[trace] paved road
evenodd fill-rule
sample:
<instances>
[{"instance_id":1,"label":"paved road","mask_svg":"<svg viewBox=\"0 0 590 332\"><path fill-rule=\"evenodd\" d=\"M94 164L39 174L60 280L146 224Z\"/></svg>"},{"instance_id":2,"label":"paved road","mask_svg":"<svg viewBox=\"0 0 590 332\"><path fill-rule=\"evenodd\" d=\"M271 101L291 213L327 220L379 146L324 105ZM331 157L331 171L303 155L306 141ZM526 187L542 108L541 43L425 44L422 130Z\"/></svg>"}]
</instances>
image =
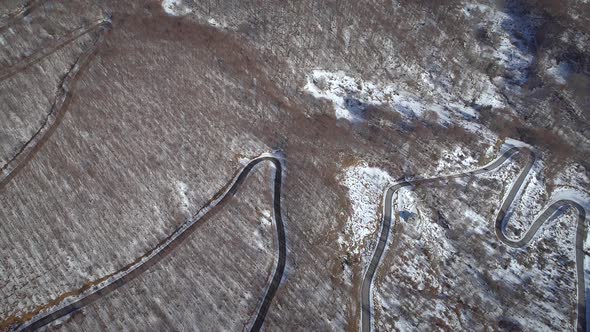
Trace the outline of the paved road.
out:
<instances>
[{"instance_id":1,"label":"paved road","mask_svg":"<svg viewBox=\"0 0 590 332\"><path fill-rule=\"evenodd\" d=\"M35 317L28 321L22 322L20 326L12 326L11 331L33 331L74 312L101 298L129 282L156 264L185 240L195 229L197 223L216 211L236 193L240 186L255 166L263 162L271 162L274 166L273 208L274 220L278 242L278 259L272 279L261 302L256 313L256 318L250 328L251 332L260 330L275 294L278 288L284 272L286 259L286 242L281 210L282 165L279 159L272 156L264 156L252 160L236 175L227 187L218 194L214 198L207 206L202 209L190 220L186 222L178 228L167 238L160 242L160 244L131 264L116 272L109 278L92 289L84 289L76 300L68 304L56 307L48 312L36 313Z\"/></svg>"},{"instance_id":2,"label":"paved road","mask_svg":"<svg viewBox=\"0 0 590 332\"><path fill-rule=\"evenodd\" d=\"M505 227L510 218L510 209L515 199L523 188L526 179L536 160L536 155L530 149L513 147L504 152L501 156L489 164L476 170L457 174L412 180L398 183L388 187L385 192L383 204L384 208L382 222L382 226L378 243L364 277L361 290L361 331L368 332L372 329L372 317L371 294L373 280L389 238L391 229L393 205L393 194L403 187L428 184L439 180L456 178L486 173L497 169L514 155L518 153L527 153L529 157L525 166L513 184L501 207L496 219L495 230L497 238L505 245L515 248L525 247L533 238L544 223L560 215L562 211L568 208L575 208L578 212L576 243L577 304L577 331L586 331L586 310L583 243L586 236L585 216L585 209L579 204L570 200L560 200L553 203L536 219L523 237L516 241L508 239L505 234Z\"/></svg>"}]
</instances>

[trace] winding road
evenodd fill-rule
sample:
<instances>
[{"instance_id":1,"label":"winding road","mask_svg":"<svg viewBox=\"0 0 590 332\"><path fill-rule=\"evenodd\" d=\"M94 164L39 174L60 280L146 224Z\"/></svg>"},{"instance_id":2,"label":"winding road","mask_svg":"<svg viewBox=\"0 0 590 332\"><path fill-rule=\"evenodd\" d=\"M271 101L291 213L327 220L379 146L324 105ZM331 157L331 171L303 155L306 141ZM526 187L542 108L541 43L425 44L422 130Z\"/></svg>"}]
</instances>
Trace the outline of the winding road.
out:
<instances>
[{"instance_id":1,"label":"winding road","mask_svg":"<svg viewBox=\"0 0 590 332\"><path fill-rule=\"evenodd\" d=\"M35 311L23 316L33 318L27 320L22 318L16 319L10 328L14 331L34 331L56 320L71 314L88 305L126 284L156 264L185 240L194 230L198 222L218 209L234 195L254 167L263 162L270 162L274 167L273 208L274 221L278 243L276 266L272 278L260 303L257 308L256 317L250 327L250 331L257 331L261 329L266 315L269 310L273 298L280 284L285 269L286 259L286 242L285 231L281 211L281 193L283 170L280 159L272 155L263 155L252 160L234 176L232 180L203 208L192 218L184 223L154 248L128 265L116 272L100 279L74 292L68 292L66 297L60 297L51 303L40 307ZM72 296L75 300L65 303Z\"/></svg>"},{"instance_id":2,"label":"winding road","mask_svg":"<svg viewBox=\"0 0 590 332\"><path fill-rule=\"evenodd\" d=\"M404 187L422 185L445 179L451 179L487 173L497 169L513 156L519 153L528 154L527 163L518 176L501 206L495 221L495 232L497 237L504 245L514 248L522 248L529 244L540 228L544 223L557 217L564 209L573 208L577 210L576 260L577 290L577 331L586 331L586 310L583 243L586 236L586 211L579 203L566 199L553 202L537 218L522 238L518 240L511 240L505 234L505 229L510 217L510 208L521 191L524 187L525 181L537 158L535 153L528 148L518 147L513 147L508 149L497 159L479 169L457 174L440 176L429 178L421 178L409 181L405 181L391 185L385 191L383 203L383 209L382 225L378 242L368 267L364 276L361 288L361 331L368 332L372 330L372 309L371 296L374 277L381 260L389 238L391 230L393 206L393 195L400 189Z\"/></svg>"}]
</instances>

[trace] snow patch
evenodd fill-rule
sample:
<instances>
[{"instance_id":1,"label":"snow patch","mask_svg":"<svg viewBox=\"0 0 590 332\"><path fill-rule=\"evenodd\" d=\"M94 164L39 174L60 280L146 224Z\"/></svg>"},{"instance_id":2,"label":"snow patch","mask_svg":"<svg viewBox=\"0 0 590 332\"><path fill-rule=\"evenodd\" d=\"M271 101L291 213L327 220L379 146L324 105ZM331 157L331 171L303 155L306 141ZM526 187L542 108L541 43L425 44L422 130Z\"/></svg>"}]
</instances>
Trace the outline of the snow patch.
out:
<instances>
[{"instance_id":1,"label":"snow patch","mask_svg":"<svg viewBox=\"0 0 590 332\"><path fill-rule=\"evenodd\" d=\"M493 43L493 50L491 56L505 71L509 75L503 75L509 77L507 83L510 85L520 86L526 82L528 78L528 69L534 61L534 57L528 46L534 33L534 29L540 24L540 19L531 15L525 15L517 13L518 9L508 7L506 12L490 6L479 4L468 4L463 9L463 14L467 17L477 20L479 25L485 28L490 35L490 39ZM493 79L496 81L504 81L503 77L499 76Z\"/></svg>"},{"instance_id":2,"label":"snow patch","mask_svg":"<svg viewBox=\"0 0 590 332\"><path fill-rule=\"evenodd\" d=\"M532 146L524 142L515 139L509 138L508 137L502 147L503 151L504 151L513 147L517 147L526 148L535 151L537 150Z\"/></svg>"},{"instance_id":3,"label":"snow patch","mask_svg":"<svg viewBox=\"0 0 590 332\"><path fill-rule=\"evenodd\" d=\"M179 200L180 205L183 212L188 215L189 211L190 203L187 195L188 193L188 188L187 184L181 181L177 181L176 184L176 190L177 196Z\"/></svg>"},{"instance_id":4,"label":"snow patch","mask_svg":"<svg viewBox=\"0 0 590 332\"><path fill-rule=\"evenodd\" d=\"M271 218L271 211L266 209L260 211L261 213L260 221L261 225L265 226L266 227L270 227L272 223Z\"/></svg>"},{"instance_id":5,"label":"snow patch","mask_svg":"<svg viewBox=\"0 0 590 332\"><path fill-rule=\"evenodd\" d=\"M554 190L551 196L551 203L561 200L570 200L576 202L586 210L586 214L590 216L590 195L581 191L567 188L560 188L555 190Z\"/></svg>"},{"instance_id":6,"label":"snow patch","mask_svg":"<svg viewBox=\"0 0 590 332\"><path fill-rule=\"evenodd\" d=\"M260 213L259 222L259 226L252 238L252 240L258 249L262 250L266 250L268 246L268 242L265 238L265 234L268 234L272 226L272 222L271 218L272 214L270 210L264 209L259 211Z\"/></svg>"},{"instance_id":7,"label":"snow patch","mask_svg":"<svg viewBox=\"0 0 590 332\"><path fill-rule=\"evenodd\" d=\"M182 0L164 0L161 5L166 14L173 16L182 16L186 15L191 12L190 8L184 4Z\"/></svg>"},{"instance_id":8,"label":"snow patch","mask_svg":"<svg viewBox=\"0 0 590 332\"><path fill-rule=\"evenodd\" d=\"M559 64L549 67L546 71L547 74L557 83L561 85L565 85L567 83L567 79L571 73L572 69L570 65L564 62L560 62Z\"/></svg>"},{"instance_id":9,"label":"snow patch","mask_svg":"<svg viewBox=\"0 0 590 332\"><path fill-rule=\"evenodd\" d=\"M427 105L420 102L418 98L405 91L399 87L392 85L387 85L375 83L346 75L343 71L331 72L323 70L313 70L311 74L307 76L307 81L304 90L316 98L329 100L333 103L337 119L345 119L353 122L362 120L362 114L366 109L368 105L387 105L392 109L408 117L414 117L423 115L427 111L431 111L436 113L440 121L444 123L449 121L449 117L444 108L437 105Z\"/></svg>"},{"instance_id":10,"label":"snow patch","mask_svg":"<svg viewBox=\"0 0 590 332\"><path fill-rule=\"evenodd\" d=\"M450 151L444 150L441 157L438 162L436 169L436 174L448 173L452 170L453 171L467 167L471 167L477 164L477 160L467 153L464 152L460 146L456 146L454 150Z\"/></svg>"},{"instance_id":11,"label":"snow patch","mask_svg":"<svg viewBox=\"0 0 590 332\"><path fill-rule=\"evenodd\" d=\"M399 189L397 193L396 210L399 211L399 216L405 221L407 221L413 217L417 215L416 201L416 197L415 192L405 187Z\"/></svg>"},{"instance_id":12,"label":"snow patch","mask_svg":"<svg viewBox=\"0 0 590 332\"><path fill-rule=\"evenodd\" d=\"M207 21L210 25L214 27L223 29L227 28L227 24L224 22L220 22L217 20L213 18L208 18Z\"/></svg>"},{"instance_id":13,"label":"snow patch","mask_svg":"<svg viewBox=\"0 0 590 332\"><path fill-rule=\"evenodd\" d=\"M578 164L571 164L566 167L559 174L554 183L561 186L569 186L577 188L581 190L588 190L590 187L590 180L588 177L586 169L582 165Z\"/></svg>"},{"instance_id":14,"label":"snow patch","mask_svg":"<svg viewBox=\"0 0 590 332\"><path fill-rule=\"evenodd\" d=\"M380 204L383 193L387 185L392 182L392 178L388 173L381 169L367 166L365 162L359 163L361 164L346 168L340 182L348 188L348 192L349 200L352 206L352 215L349 216L346 233L351 242L344 241L353 252L358 254L360 251L360 246L366 237L376 231L378 222Z\"/></svg>"},{"instance_id":15,"label":"snow patch","mask_svg":"<svg viewBox=\"0 0 590 332\"><path fill-rule=\"evenodd\" d=\"M494 85L488 81L487 81L484 89L480 93L480 94L475 101L476 104L483 106L490 106L494 108L501 108L505 106L504 102L500 98L499 94L498 94Z\"/></svg>"}]
</instances>

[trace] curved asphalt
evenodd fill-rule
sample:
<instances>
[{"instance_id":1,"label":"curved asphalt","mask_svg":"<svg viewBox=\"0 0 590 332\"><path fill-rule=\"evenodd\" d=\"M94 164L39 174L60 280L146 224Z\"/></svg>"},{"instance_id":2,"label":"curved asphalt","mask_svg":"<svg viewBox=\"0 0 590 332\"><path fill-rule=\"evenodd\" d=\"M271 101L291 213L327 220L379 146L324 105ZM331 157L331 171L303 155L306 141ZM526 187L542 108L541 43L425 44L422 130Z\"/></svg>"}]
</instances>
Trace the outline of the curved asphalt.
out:
<instances>
[{"instance_id":1,"label":"curved asphalt","mask_svg":"<svg viewBox=\"0 0 590 332\"><path fill-rule=\"evenodd\" d=\"M579 204L570 200L560 200L553 203L544 210L521 239L513 241L505 236L505 227L510 217L509 209L523 187L526 178L530 172L536 159L534 152L528 149L513 147L504 152L501 156L489 164L476 170L452 175L418 179L394 184L386 189L383 203L384 207L380 237L368 268L364 276L361 291L361 331L368 332L372 330L371 321L372 317L371 296L372 285L374 277L389 238L392 220L393 200L393 195L400 188L430 183L440 180L456 178L481 174L493 171L506 162L509 158L518 153L529 153L529 158L527 163L513 184L498 213L495 224L495 232L497 237L503 244L513 248L520 248L526 246L533 238L544 223L555 218L564 210L571 207L577 209L578 213L576 240L577 307L577 331L586 331L586 311L583 244L586 234L585 220L586 216L585 209Z\"/></svg>"},{"instance_id":2,"label":"curved asphalt","mask_svg":"<svg viewBox=\"0 0 590 332\"><path fill-rule=\"evenodd\" d=\"M38 314L30 320L23 323L19 326L13 326L11 330L16 331L34 331L56 320L73 313L108 294L129 282L156 264L185 240L194 230L197 223L220 208L227 200L235 194L240 186L254 167L262 162L269 161L274 165L273 210L278 242L278 259L273 276L260 305L256 313L256 318L250 330L255 331L260 330L283 275L286 261L286 245L285 232L281 212L282 165L279 159L271 156L264 156L252 160L241 170L225 190L217 194L213 200L190 220L178 227L173 233L154 248L131 264L118 271L97 287L88 292L84 292L74 301L56 308L50 311Z\"/></svg>"}]
</instances>

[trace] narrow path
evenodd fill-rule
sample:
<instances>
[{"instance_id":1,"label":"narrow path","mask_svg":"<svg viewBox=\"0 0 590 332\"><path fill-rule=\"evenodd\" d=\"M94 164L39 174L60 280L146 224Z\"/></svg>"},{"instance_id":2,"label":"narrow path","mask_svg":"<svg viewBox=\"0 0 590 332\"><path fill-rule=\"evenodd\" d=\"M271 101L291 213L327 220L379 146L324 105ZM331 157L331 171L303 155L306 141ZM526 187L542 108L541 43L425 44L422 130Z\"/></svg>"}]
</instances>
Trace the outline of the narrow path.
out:
<instances>
[{"instance_id":1,"label":"narrow path","mask_svg":"<svg viewBox=\"0 0 590 332\"><path fill-rule=\"evenodd\" d=\"M498 213L495 224L495 232L497 237L503 244L513 248L522 248L530 242L544 223L557 217L559 213L568 208L574 208L578 211L576 243L577 306L577 331L586 331L586 310L583 243L586 236L586 213L584 208L578 203L571 200L559 200L553 203L544 210L521 239L513 241L505 236L505 229L510 217L509 210L521 189L537 158L534 152L526 148L512 147L491 163L481 168L475 170L457 174L425 178L401 182L388 187L385 192L383 204L384 208L380 236L375 250L363 279L361 290L361 331L368 332L372 330L372 309L371 296L374 277L390 236L393 207L393 194L403 187L422 185L445 179L451 179L487 173L496 170L514 155L518 153L525 153L529 155L527 163L513 184Z\"/></svg>"},{"instance_id":2,"label":"narrow path","mask_svg":"<svg viewBox=\"0 0 590 332\"><path fill-rule=\"evenodd\" d=\"M79 27L71 31L51 42L51 44L35 50L27 57L12 65L0 69L0 82L10 78L42 60L61 49L65 46L85 35L91 32L99 29L109 23L103 19L101 19L87 26Z\"/></svg>"},{"instance_id":3,"label":"narrow path","mask_svg":"<svg viewBox=\"0 0 590 332\"><path fill-rule=\"evenodd\" d=\"M3 188L14 176L51 135L60 122L67 108L68 103L71 96L71 91L75 85L80 72L88 65L98 48L103 39L104 32L109 28L110 21L103 21L93 26L85 33L98 28L100 31L92 46L82 54L78 58L61 82L55 99L47 115L43 120L41 125L28 141L21 146L11 159L4 164L0 166L0 193Z\"/></svg>"},{"instance_id":4,"label":"narrow path","mask_svg":"<svg viewBox=\"0 0 590 332\"><path fill-rule=\"evenodd\" d=\"M248 175L255 166L263 162L271 162L274 167L273 208L274 221L278 240L278 257L272 279L256 312L256 318L250 330L257 331L261 328L284 273L286 261L286 239L281 210L282 164L279 159L271 155L264 155L250 161L232 180L225 188L215 195L213 199L192 218L181 225L169 236L148 252L120 270L110 275L88 284L77 291L67 293L66 297L60 296L54 301L16 319L6 319L0 323L0 329L9 328L13 331L33 331L74 312L94 302L126 284L156 264L183 242L194 230L199 221L212 214L217 210L231 197L235 194ZM72 297L77 299L67 302Z\"/></svg>"}]
</instances>

